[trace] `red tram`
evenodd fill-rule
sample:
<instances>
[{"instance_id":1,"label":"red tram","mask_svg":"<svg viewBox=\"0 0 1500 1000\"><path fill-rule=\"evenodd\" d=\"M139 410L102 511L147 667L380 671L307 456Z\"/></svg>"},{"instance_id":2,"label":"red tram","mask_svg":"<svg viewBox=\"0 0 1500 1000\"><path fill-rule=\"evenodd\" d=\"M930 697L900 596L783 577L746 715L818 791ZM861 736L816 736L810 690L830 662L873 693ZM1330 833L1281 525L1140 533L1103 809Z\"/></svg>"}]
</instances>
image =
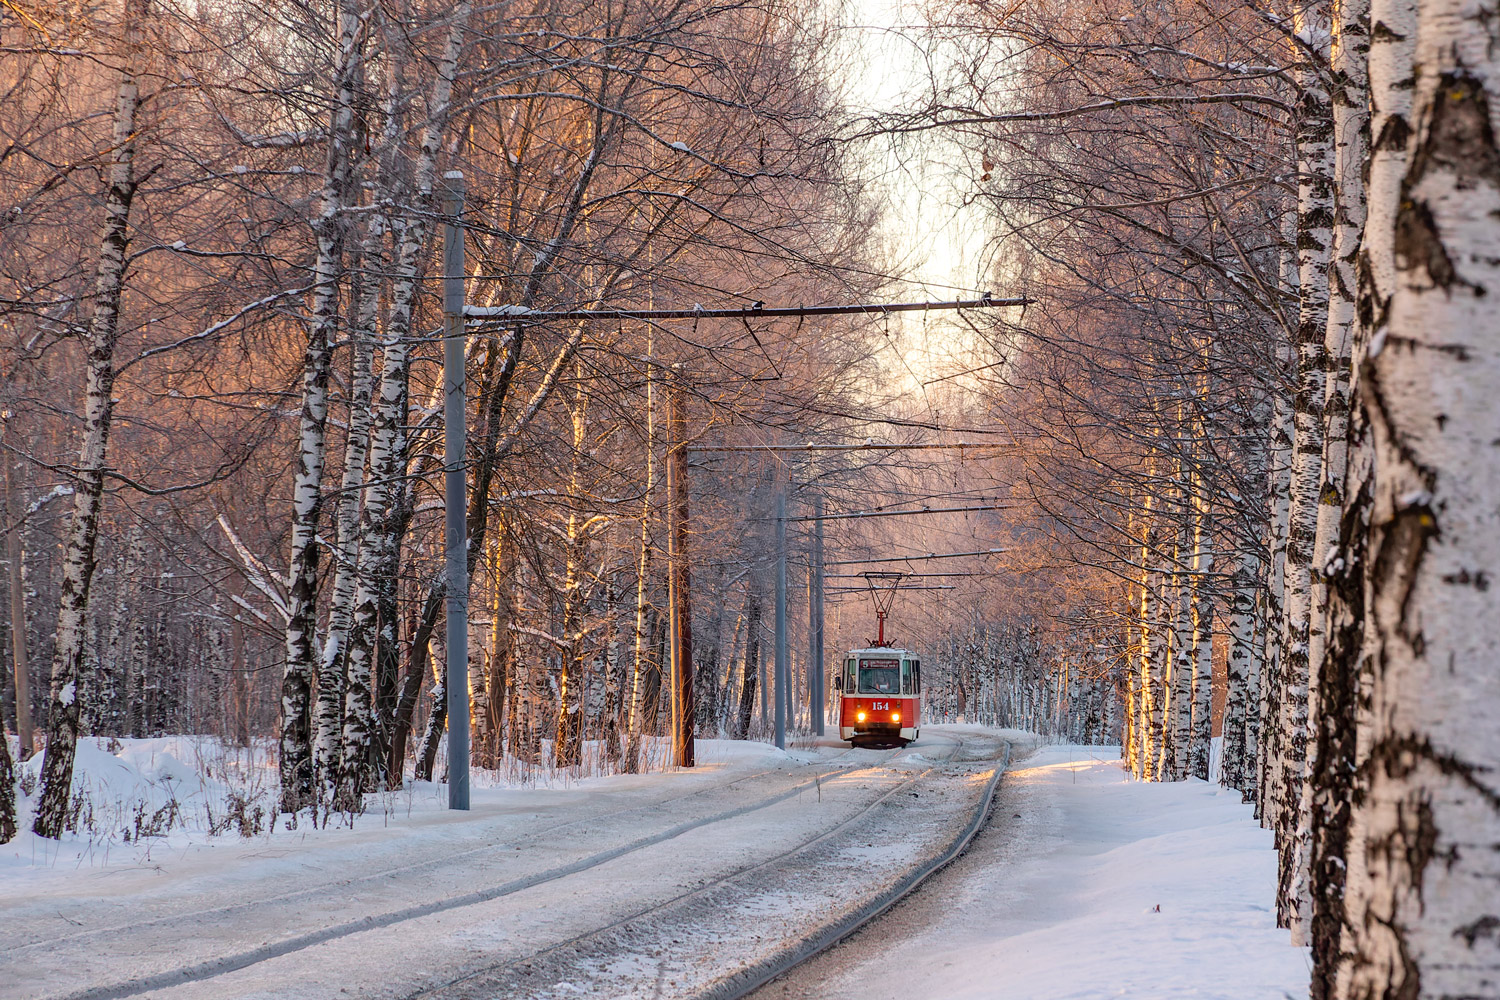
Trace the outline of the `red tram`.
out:
<instances>
[{"instance_id":1,"label":"red tram","mask_svg":"<svg viewBox=\"0 0 1500 1000\"><path fill-rule=\"evenodd\" d=\"M921 667L919 659L909 650L884 646L851 650L835 683L836 710L842 739L860 747L888 748L904 746L920 736Z\"/></svg>"}]
</instances>

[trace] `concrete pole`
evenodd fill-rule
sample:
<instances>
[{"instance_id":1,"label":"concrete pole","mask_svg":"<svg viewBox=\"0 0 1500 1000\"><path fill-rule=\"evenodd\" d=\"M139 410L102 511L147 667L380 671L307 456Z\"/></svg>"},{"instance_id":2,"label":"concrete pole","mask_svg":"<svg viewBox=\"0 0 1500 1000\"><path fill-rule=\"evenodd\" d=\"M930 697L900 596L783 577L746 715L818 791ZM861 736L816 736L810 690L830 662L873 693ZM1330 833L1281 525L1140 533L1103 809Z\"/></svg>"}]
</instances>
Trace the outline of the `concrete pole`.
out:
<instances>
[{"instance_id":1,"label":"concrete pole","mask_svg":"<svg viewBox=\"0 0 1500 1000\"><path fill-rule=\"evenodd\" d=\"M820 737L825 734L826 699L826 680L824 654L824 598L825 578L823 562L824 550L823 502L820 495L813 498L814 530L812 557L812 583L809 616L809 645L810 696L814 734Z\"/></svg>"},{"instance_id":2,"label":"concrete pole","mask_svg":"<svg viewBox=\"0 0 1500 1000\"><path fill-rule=\"evenodd\" d=\"M468 655L468 610L466 446L466 389L464 317L466 264L463 231L460 221L464 209L465 187L462 172L452 171L444 175L443 212L445 216L443 269L444 353L444 468L446 593L445 622L447 718L449 762L449 809L462 810L470 809L469 769L470 741Z\"/></svg>"},{"instance_id":3,"label":"concrete pole","mask_svg":"<svg viewBox=\"0 0 1500 1000\"><path fill-rule=\"evenodd\" d=\"M777 563L775 587L775 745L783 750L786 746L787 709L789 701L789 656L787 618L787 544L786 499L785 486L780 486L776 498L776 555Z\"/></svg>"},{"instance_id":4,"label":"concrete pole","mask_svg":"<svg viewBox=\"0 0 1500 1000\"><path fill-rule=\"evenodd\" d=\"M669 574L669 627L671 638L671 741L674 767L694 767L694 735L696 724L694 671L692 642L689 555L689 500L686 439L686 402L679 376L674 375L669 406L667 463Z\"/></svg>"}]
</instances>

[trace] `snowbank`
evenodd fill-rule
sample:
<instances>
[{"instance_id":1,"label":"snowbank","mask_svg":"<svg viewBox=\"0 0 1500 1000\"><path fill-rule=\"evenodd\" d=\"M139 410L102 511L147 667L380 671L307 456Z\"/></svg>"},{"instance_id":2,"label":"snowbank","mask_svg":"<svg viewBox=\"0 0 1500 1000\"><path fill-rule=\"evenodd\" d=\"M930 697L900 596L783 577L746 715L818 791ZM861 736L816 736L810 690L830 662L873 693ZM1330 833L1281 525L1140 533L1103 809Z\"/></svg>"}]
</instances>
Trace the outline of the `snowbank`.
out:
<instances>
[{"instance_id":1,"label":"snowbank","mask_svg":"<svg viewBox=\"0 0 1500 1000\"><path fill-rule=\"evenodd\" d=\"M352 828L383 828L393 824L463 822L465 814L447 814L447 789L444 783L408 781L401 791L370 793L363 815L332 814L319 817L323 830L311 831L305 817L297 824L275 816L277 778L275 758L268 742L243 749L206 736L177 736L147 739L83 738L77 746L68 829L59 841L40 838L30 833L44 753L18 766L19 837L0 847L0 878L27 870L148 864L165 851L220 844L243 844L246 838L285 840L337 835ZM644 774L587 776L509 761L499 771L471 770L474 810L514 803L522 791L540 794L640 787L663 777L664 740L651 740L643 753ZM819 758L820 747L783 751L765 743L701 739L697 744L698 771L790 767ZM591 743L586 755L601 757L601 748ZM438 771L445 770L445 754L440 753Z\"/></svg>"}]
</instances>

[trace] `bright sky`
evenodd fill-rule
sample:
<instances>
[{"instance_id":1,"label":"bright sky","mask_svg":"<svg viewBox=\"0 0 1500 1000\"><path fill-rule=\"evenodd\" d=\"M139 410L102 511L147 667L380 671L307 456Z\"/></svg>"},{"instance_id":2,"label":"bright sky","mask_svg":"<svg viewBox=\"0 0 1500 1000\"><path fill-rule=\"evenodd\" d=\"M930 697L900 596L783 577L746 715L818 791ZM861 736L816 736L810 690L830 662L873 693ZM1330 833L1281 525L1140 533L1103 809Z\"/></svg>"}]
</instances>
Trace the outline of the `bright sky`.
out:
<instances>
[{"instance_id":1,"label":"bright sky","mask_svg":"<svg viewBox=\"0 0 1500 1000\"><path fill-rule=\"evenodd\" d=\"M887 144L875 139L869 146L870 172L880 178L889 204L882 232L894 263L909 275L909 281L892 289L892 297L907 300L964 298L992 288L992 282L978 274L984 239L982 212L960 205L966 179L955 169L960 161L956 151L934 141L908 147L898 155ZM846 38L850 47L848 96L854 114L871 114L898 109L920 99L927 89L928 62L921 35L924 17L919 5L908 0L845 0ZM914 392L922 381L955 371L953 356L958 346L948 319L917 316L892 329L900 356L891 358L892 366L906 375Z\"/></svg>"}]
</instances>

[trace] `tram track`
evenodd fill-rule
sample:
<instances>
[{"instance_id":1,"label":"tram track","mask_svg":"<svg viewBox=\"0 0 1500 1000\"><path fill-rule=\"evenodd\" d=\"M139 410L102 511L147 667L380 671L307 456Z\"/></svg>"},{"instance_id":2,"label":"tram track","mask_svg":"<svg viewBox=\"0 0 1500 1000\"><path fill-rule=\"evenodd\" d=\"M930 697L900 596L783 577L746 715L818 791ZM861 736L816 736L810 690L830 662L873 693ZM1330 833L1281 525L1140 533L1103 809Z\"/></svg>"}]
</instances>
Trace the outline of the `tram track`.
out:
<instances>
[{"instance_id":1,"label":"tram track","mask_svg":"<svg viewBox=\"0 0 1500 1000\"><path fill-rule=\"evenodd\" d=\"M223 919L261 907L295 902L337 890L344 890L398 876L437 870L468 858L501 850L519 849L545 841L573 828L599 825L605 821L643 812L664 809L691 799L715 795L755 780L784 772L785 768L767 768L729 781L651 802L551 824L519 836L423 858L419 861L367 870L351 877L329 880L310 887L220 906L203 908L144 919L133 919L127 924L111 924L69 934L49 935L34 941L6 942L6 950L15 955L31 948L53 949L58 946L181 922ZM847 756L858 748L850 748L814 766L826 767ZM801 790L820 779L815 778L795 786ZM763 800L760 808L782 799ZM702 822L715 822L717 817L710 816ZM837 774L842 768L834 768L826 774Z\"/></svg>"},{"instance_id":2,"label":"tram track","mask_svg":"<svg viewBox=\"0 0 1500 1000\"><path fill-rule=\"evenodd\" d=\"M706 827L765 810L802 794L822 782L880 768L898 752L892 751L873 762L829 769L825 766L851 754L852 748L816 765L822 768L812 777L750 803L675 825L583 857L486 888L366 916L283 938L257 947L154 973L57 995L57 1000L116 1000L205 981L339 939L485 903L582 873ZM535 842L569 827L597 823L603 818L656 809L681 800L711 794L782 770L768 769L728 782L656 802L557 824L522 838L463 850L409 865L395 866L337 882L337 887L345 888L356 883L375 881L397 874L439 868L472 855L512 847L516 841ZM223 918L328 892L332 885L323 885L286 894L131 923L130 928L159 927ZM99 928L67 937L71 941L105 935L110 928ZM53 945L63 939L54 939L36 944Z\"/></svg>"},{"instance_id":3,"label":"tram track","mask_svg":"<svg viewBox=\"0 0 1500 1000\"><path fill-rule=\"evenodd\" d=\"M688 1000L739 1000L804 963L836 946L881 916L962 855L985 824L993 807L995 793L1009 765L1013 747L1006 741L1004 758L997 766L969 823L938 857L918 868L851 914L789 944L765 960L747 967L723 981L693 996Z\"/></svg>"},{"instance_id":4,"label":"tram track","mask_svg":"<svg viewBox=\"0 0 1500 1000\"><path fill-rule=\"evenodd\" d=\"M948 756L888 789L831 828L825 829L773 856L717 877L702 885L526 955L468 970L461 976L403 995L403 1000L464 1000L502 996L519 1000L554 996L555 983L566 982L571 993L581 990L574 980L578 971L606 969L623 954L639 955L653 952L653 940L682 944L694 922L692 910L720 910L733 905L736 883L745 883L829 844L858 827L881 808L957 758L966 744L958 737ZM696 1000L735 1000L841 941L890 908L962 853L987 818L1000 777L1008 766L1011 748L1006 742L1003 761L998 762L964 828L929 859L853 911L801 935L794 942L719 979L710 986L686 996ZM634 995L626 984L613 979L607 984L613 995ZM749 886L748 895L765 894L765 887ZM660 996L662 983L653 991Z\"/></svg>"}]
</instances>

